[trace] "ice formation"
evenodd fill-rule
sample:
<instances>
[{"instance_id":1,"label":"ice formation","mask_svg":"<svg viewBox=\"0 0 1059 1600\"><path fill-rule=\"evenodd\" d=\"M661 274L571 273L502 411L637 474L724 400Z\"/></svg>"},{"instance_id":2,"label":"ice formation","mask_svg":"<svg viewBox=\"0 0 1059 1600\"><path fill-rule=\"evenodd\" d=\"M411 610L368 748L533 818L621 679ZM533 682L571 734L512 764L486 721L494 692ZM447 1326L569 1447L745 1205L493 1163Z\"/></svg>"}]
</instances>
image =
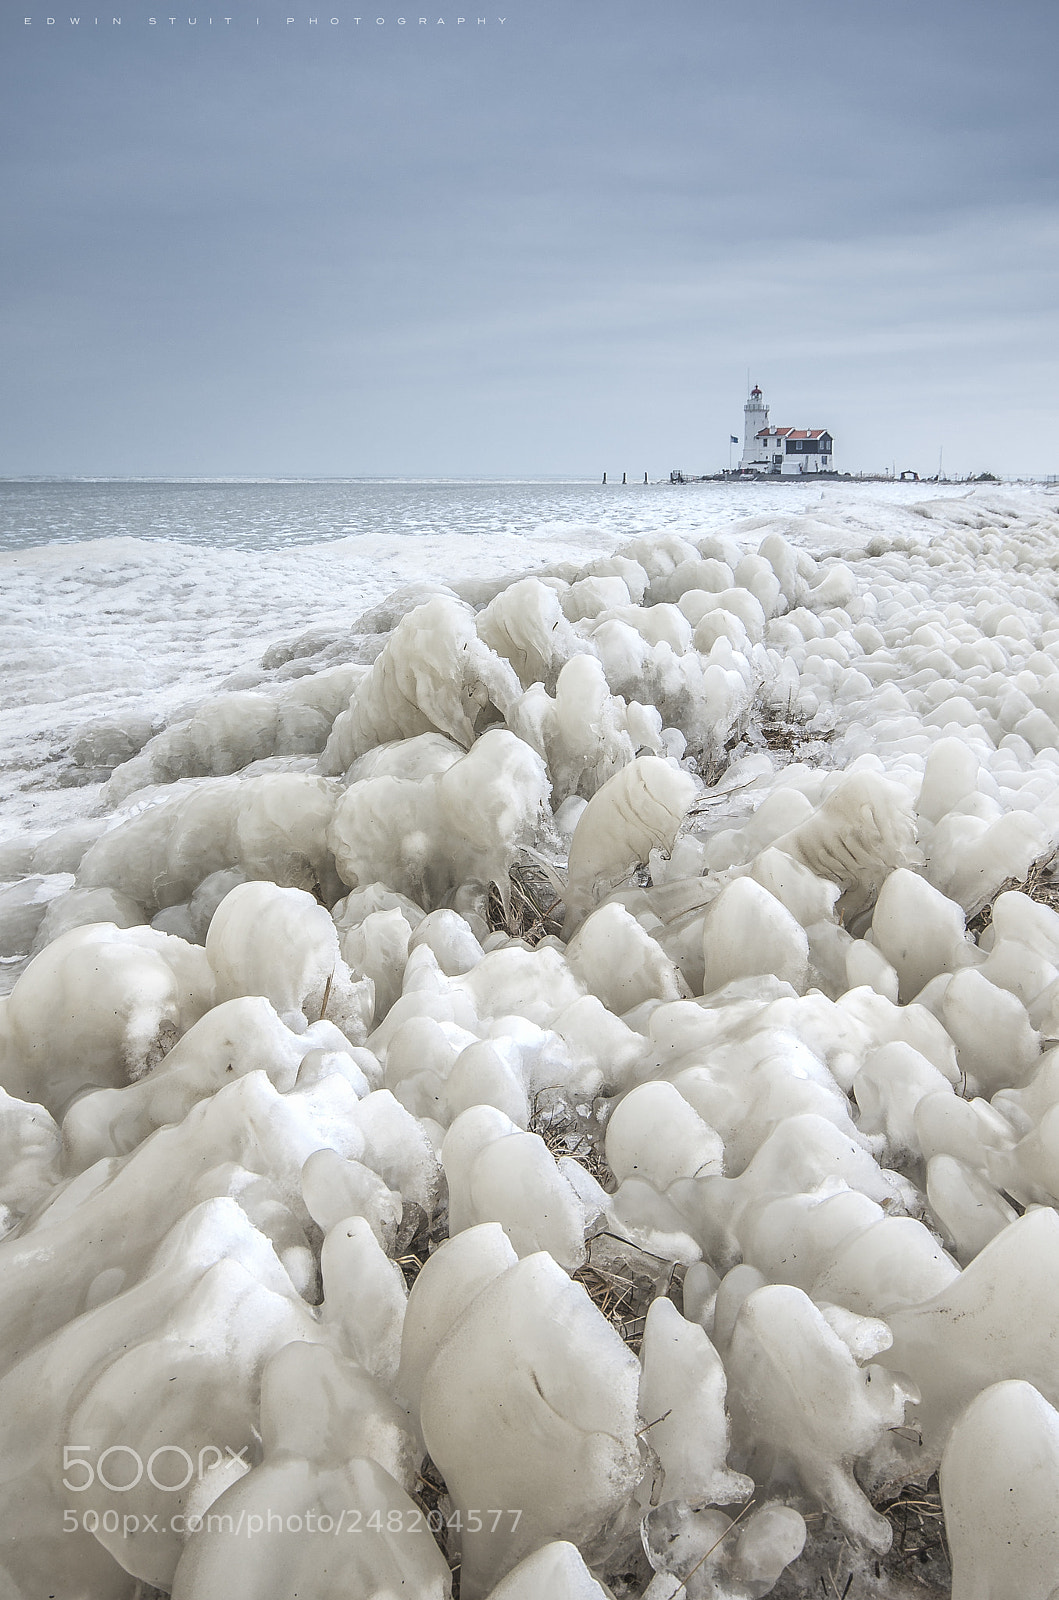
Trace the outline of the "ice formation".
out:
<instances>
[{"instance_id":1,"label":"ice formation","mask_svg":"<svg viewBox=\"0 0 1059 1600\"><path fill-rule=\"evenodd\" d=\"M1030 1383L1009 1379L986 1388L967 1406L952 1431L942 1460L941 1489L953 1559L953 1600L989 1600L1016 1593L1027 1600L1049 1600L1055 1593L1059 1559L1059 1415ZM989 1461L989 1474L982 1474L983 1461Z\"/></svg>"},{"instance_id":2,"label":"ice formation","mask_svg":"<svg viewBox=\"0 0 1059 1600\"><path fill-rule=\"evenodd\" d=\"M857 527L824 507L636 539L609 554L515 579L399 594L350 630L272 653L225 692L158 724L142 710L86 727L73 755L83 771L111 771L105 813L0 851L0 942L11 983L0 1003L0 1593L15 1600L132 1600L150 1590L189 1600L347 1595L446 1600L458 1563L464 1599L759 1600L786 1582L826 1589L838 1549L856 1594L883 1596L896 1499L938 1471L956 1600L1053 1600L1058 1569L1059 912L1048 858L1059 843L1059 680L1054 499L981 490Z\"/></svg>"}]
</instances>

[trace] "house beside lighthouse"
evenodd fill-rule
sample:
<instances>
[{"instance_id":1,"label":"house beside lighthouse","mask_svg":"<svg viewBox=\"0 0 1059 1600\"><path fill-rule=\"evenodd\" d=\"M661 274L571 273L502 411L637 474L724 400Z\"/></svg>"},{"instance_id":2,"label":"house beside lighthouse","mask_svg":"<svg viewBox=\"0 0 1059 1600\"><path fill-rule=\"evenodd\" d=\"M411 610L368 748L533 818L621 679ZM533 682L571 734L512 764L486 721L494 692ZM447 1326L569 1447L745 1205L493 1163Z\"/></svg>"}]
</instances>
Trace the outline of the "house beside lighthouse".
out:
<instances>
[{"instance_id":1,"label":"house beside lighthouse","mask_svg":"<svg viewBox=\"0 0 1059 1600\"><path fill-rule=\"evenodd\" d=\"M833 439L825 429L800 429L773 426L769 422L769 408L759 387L755 384L744 406L745 423L743 452L739 464L739 470L764 475L801 475L835 471L833 460Z\"/></svg>"}]
</instances>

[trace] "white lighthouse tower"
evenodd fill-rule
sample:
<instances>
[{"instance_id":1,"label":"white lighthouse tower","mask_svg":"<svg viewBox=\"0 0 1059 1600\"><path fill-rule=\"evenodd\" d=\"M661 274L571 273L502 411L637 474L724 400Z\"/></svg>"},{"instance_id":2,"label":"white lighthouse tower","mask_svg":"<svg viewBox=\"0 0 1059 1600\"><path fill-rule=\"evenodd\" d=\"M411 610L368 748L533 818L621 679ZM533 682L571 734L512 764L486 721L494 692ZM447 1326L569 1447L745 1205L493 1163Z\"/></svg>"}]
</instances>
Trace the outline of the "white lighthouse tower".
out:
<instances>
[{"instance_id":1,"label":"white lighthouse tower","mask_svg":"<svg viewBox=\"0 0 1059 1600\"><path fill-rule=\"evenodd\" d=\"M762 392L756 384L752 389L744 407L745 422L743 451L739 464L740 470L767 470L769 465L768 446L767 440L758 439L758 434L768 426L769 409L763 398Z\"/></svg>"}]
</instances>

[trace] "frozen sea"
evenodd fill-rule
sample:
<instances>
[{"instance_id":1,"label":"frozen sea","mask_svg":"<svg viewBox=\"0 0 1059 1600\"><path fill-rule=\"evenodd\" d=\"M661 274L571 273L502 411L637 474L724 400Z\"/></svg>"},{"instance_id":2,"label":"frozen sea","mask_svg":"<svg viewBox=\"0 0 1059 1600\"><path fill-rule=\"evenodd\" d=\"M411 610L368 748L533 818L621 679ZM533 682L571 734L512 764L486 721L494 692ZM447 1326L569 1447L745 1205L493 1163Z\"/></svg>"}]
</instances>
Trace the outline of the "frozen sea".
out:
<instances>
[{"instance_id":1,"label":"frozen sea","mask_svg":"<svg viewBox=\"0 0 1059 1600\"><path fill-rule=\"evenodd\" d=\"M933 497L962 498L966 485L847 483L602 485L582 482L468 481L0 480L0 842L28 830L36 836L94 810L99 785L72 786L71 748L83 728L102 717L144 716L158 725L220 688L233 672L253 666L269 646L312 630L339 632L392 590L413 582L457 580L536 570L556 561L586 560L643 534L666 532L696 538L721 529L737 535L748 518L747 549L759 543L763 519L819 552L855 555L874 537L897 537L918 520L910 508ZM1013 486L1011 495L1042 493Z\"/></svg>"}]
</instances>

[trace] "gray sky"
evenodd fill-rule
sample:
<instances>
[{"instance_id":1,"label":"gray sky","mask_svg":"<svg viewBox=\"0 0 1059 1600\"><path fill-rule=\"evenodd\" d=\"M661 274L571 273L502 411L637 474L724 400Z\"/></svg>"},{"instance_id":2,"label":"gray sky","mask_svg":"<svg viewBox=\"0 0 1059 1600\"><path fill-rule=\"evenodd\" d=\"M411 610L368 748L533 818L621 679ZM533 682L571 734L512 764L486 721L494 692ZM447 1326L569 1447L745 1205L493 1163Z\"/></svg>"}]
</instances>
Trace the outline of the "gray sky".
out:
<instances>
[{"instance_id":1,"label":"gray sky","mask_svg":"<svg viewBox=\"0 0 1059 1600\"><path fill-rule=\"evenodd\" d=\"M148 0L119 0L107 10L0 0L0 473L433 475L701 471L726 465L729 433L740 433L748 367L781 425L830 427L841 469L936 468L942 446L946 471L1056 472L1059 122L1053 82L1059 19L1054 0L822 0L800 7L755 0L520 0L412 13L383 1L371 15L341 1L228 0L231 24L192 4L173 23Z\"/></svg>"}]
</instances>

